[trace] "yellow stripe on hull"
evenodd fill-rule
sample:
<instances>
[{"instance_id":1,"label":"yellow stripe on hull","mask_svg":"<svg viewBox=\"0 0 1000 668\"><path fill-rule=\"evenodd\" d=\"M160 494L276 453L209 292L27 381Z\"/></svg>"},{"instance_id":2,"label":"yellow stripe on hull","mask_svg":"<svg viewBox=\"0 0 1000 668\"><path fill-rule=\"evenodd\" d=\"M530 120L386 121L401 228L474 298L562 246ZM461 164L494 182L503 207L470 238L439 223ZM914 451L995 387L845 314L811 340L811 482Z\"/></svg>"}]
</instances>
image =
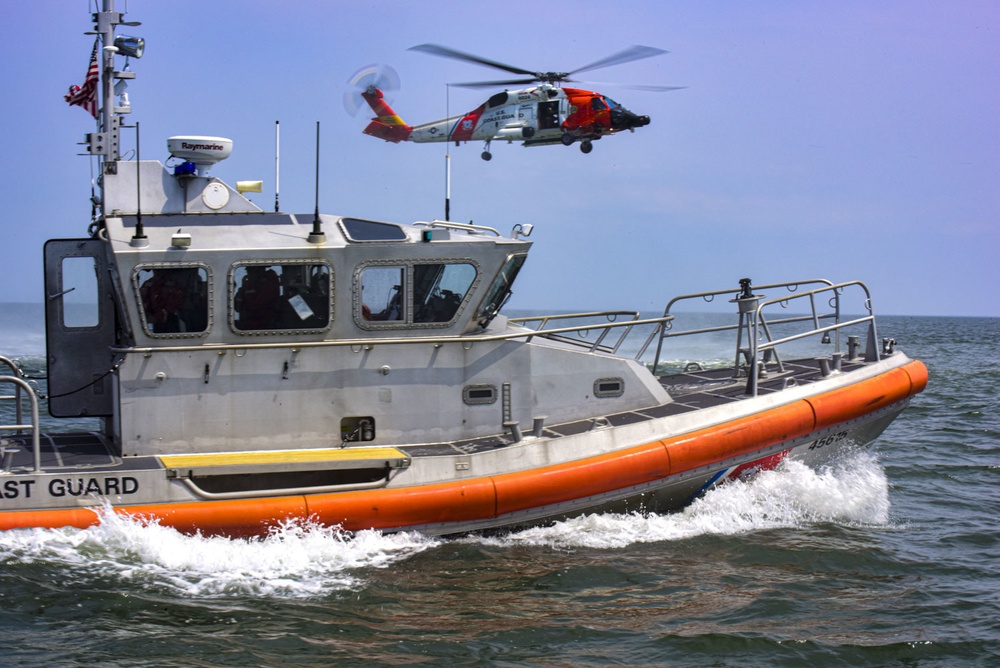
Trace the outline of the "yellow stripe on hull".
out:
<instances>
[{"instance_id":1,"label":"yellow stripe on hull","mask_svg":"<svg viewBox=\"0 0 1000 668\"><path fill-rule=\"evenodd\" d=\"M160 455L159 460L166 468L189 468L273 465L310 463L319 462L345 462L365 460L381 460L408 459L408 455L394 447L366 447L364 448L339 448L267 451L173 455Z\"/></svg>"}]
</instances>

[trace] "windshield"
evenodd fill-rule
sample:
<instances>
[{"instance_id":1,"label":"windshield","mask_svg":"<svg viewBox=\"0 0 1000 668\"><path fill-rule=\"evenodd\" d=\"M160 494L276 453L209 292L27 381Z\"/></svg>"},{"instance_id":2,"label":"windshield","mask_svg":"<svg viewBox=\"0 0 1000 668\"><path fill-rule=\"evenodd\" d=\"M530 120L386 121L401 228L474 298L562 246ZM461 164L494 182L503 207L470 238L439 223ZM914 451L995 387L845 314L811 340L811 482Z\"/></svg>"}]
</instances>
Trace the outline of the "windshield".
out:
<instances>
[{"instance_id":1,"label":"windshield","mask_svg":"<svg viewBox=\"0 0 1000 668\"><path fill-rule=\"evenodd\" d=\"M509 258L493 282L484 299L477 315L480 326L486 327L489 323L499 312L511 295L511 287L517 275L526 259L526 255L517 255Z\"/></svg>"}]
</instances>

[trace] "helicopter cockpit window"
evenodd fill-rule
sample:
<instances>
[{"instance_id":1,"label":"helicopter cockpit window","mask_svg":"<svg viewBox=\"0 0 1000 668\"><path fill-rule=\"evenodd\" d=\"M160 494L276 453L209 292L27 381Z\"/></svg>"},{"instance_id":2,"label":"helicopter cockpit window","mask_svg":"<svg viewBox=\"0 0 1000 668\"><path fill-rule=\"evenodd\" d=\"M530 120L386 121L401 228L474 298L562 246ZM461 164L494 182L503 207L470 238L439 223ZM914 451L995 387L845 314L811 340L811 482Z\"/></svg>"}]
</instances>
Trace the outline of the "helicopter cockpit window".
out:
<instances>
[{"instance_id":1,"label":"helicopter cockpit window","mask_svg":"<svg viewBox=\"0 0 1000 668\"><path fill-rule=\"evenodd\" d=\"M496 317L512 293L510 288L526 259L526 255L517 255L509 258L493 282L482 303L476 316L481 327L486 327L492 319Z\"/></svg>"},{"instance_id":2,"label":"helicopter cockpit window","mask_svg":"<svg viewBox=\"0 0 1000 668\"><path fill-rule=\"evenodd\" d=\"M263 331L320 330L330 327L331 271L325 263L255 263L236 265L231 273L230 301L233 327L239 333L255 333Z\"/></svg>"},{"instance_id":3,"label":"helicopter cockpit window","mask_svg":"<svg viewBox=\"0 0 1000 668\"><path fill-rule=\"evenodd\" d=\"M375 327L393 325L432 325L445 326L453 322L479 274L472 263L414 263L403 265L376 265L363 268L360 273L360 312L359 324L365 327Z\"/></svg>"},{"instance_id":4,"label":"helicopter cockpit window","mask_svg":"<svg viewBox=\"0 0 1000 668\"><path fill-rule=\"evenodd\" d=\"M149 335L196 336L206 333L210 323L209 300L209 271L206 267L190 266L173 267L163 266L139 266L133 274L133 282L140 298L143 327Z\"/></svg>"},{"instance_id":5,"label":"helicopter cockpit window","mask_svg":"<svg viewBox=\"0 0 1000 668\"><path fill-rule=\"evenodd\" d=\"M350 218L343 218L340 222L347 238L352 241L358 242L371 241L397 241L406 240L406 234L400 226L394 224Z\"/></svg>"},{"instance_id":6,"label":"helicopter cockpit window","mask_svg":"<svg viewBox=\"0 0 1000 668\"><path fill-rule=\"evenodd\" d=\"M608 109L608 105L606 104L604 100L599 97L593 97L591 100L591 106L594 111L602 111Z\"/></svg>"},{"instance_id":7,"label":"helicopter cockpit window","mask_svg":"<svg viewBox=\"0 0 1000 668\"><path fill-rule=\"evenodd\" d=\"M496 107L507 103L509 97L508 92L504 91L503 92L497 93L490 97L486 105L490 108Z\"/></svg>"}]
</instances>

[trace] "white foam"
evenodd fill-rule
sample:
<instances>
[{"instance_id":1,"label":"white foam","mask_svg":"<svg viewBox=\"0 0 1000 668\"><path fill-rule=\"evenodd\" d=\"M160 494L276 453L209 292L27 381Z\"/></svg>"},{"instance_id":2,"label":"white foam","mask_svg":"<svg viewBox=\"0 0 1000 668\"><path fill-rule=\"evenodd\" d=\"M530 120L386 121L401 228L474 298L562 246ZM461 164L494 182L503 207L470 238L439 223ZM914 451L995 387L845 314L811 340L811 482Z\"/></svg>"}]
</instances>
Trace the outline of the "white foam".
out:
<instances>
[{"instance_id":1,"label":"white foam","mask_svg":"<svg viewBox=\"0 0 1000 668\"><path fill-rule=\"evenodd\" d=\"M158 524L115 514L106 508L101 511L102 523L87 529L34 529L0 532L0 562L29 562L42 561L96 577L112 577L130 581L134 585L168 589L192 597L241 595L272 596L284 598L309 597L360 586L356 571L365 568L381 568L436 545L437 541L410 532L387 536L367 530L350 536L334 528L310 524L287 523L263 539L247 540L185 535Z\"/></svg>"},{"instance_id":2,"label":"white foam","mask_svg":"<svg viewBox=\"0 0 1000 668\"><path fill-rule=\"evenodd\" d=\"M827 522L855 525L886 525L889 520L888 480L876 459L870 452L855 452L831 467L815 470L797 461L787 460L773 471L764 471L747 481L732 481L713 489L682 512L664 515L646 515L641 513L588 515L561 522L552 526L532 528L498 538L487 539L494 544L524 544L548 546L559 549L586 548L620 549L631 544L681 540L702 535L731 535L766 529L795 527Z\"/></svg>"},{"instance_id":3,"label":"white foam","mask_svg":"<svg viewBox=\"0 0 1000 668\"><path fill-rule=\"evenodd\" d=\"M364 569L383 568L439 545L441 541L412 533L385 535L371 530L348 535L336 529L312 524L287 523L264 539L246 540L184 535L155 523L119 515L105 507L100 511L102 523L87 529L28 529L0 532L0 564L38 562L66 571L70 579L118 579L132 586L192 597L257 596L283 598L308 598L344 590L357 590L365 586ZM563 549L585 548L620 549L636 544L679 540L704 535L731 535L761 530L829 522L856 525L885 525L889 520L888 482L874 455L859 451L830 468L815 470L795 461L786 461L774 471L763 472L746 482L736 480L714 489L682 512L668 515L618 514L589 515L496 538L471 537L464 540L499 546L532 545Z\"/></svg>"}]
</instances>

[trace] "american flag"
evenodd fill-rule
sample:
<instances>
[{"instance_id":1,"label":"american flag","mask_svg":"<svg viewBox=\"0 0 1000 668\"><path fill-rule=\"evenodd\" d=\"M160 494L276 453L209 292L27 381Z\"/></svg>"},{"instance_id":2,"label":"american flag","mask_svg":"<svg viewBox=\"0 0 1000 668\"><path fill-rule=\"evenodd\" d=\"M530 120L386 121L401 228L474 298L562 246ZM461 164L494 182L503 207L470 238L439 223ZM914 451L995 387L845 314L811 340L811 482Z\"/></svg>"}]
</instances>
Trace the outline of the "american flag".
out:
<instances>
[{"instance_id":1,"label":"american flag","mask_svg":"<svg viewBox=\"0 0 1000 668\"><path fill-rule=\"evenodd\" d=\"M70 85L68 93L63 97L71 106L78 105L84 108L96 119L98 115L98 90L99 76L98 49L100 38L98 38L94 44L87 72L82 86Z\"/></svg>"}]
</instances>

